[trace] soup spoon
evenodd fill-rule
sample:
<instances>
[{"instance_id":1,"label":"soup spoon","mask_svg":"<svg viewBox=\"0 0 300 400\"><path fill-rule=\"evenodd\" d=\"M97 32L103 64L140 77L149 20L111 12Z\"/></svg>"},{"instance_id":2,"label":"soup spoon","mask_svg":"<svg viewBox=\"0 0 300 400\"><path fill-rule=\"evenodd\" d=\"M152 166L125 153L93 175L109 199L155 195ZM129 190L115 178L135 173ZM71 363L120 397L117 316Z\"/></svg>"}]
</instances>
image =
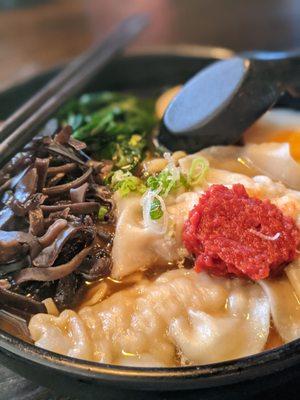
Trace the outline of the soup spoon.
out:
<instances>
[{"instance_id":1,"label":"soup spoon","mask_svg":"<svg viewBox=\"0 0 300 400\"><path fill-rule=\"evenodd\" d=\"M192 152L208 146L220 144L231 144L237 142L244 131L269 109L274 105L282 94L287 93L295 97L300 96L300 50L285 52L248 52L233 58L216 62L202 70L189 80L169 105L164 115L158 141L172 151L180 149Z\"/></svg>"}]
</instances>

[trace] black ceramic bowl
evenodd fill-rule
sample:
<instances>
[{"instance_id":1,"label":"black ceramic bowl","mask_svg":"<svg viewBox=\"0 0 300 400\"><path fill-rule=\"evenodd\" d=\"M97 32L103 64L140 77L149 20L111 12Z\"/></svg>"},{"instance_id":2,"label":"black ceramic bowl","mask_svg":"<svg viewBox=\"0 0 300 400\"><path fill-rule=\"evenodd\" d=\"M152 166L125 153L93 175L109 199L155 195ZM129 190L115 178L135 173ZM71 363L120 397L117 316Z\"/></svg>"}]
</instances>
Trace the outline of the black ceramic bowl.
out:
<instances>
[{"instance_id":1,"label":"black ceramic bowl","mask_svg":"<svg viewBox=\"0 0 300 400\"><path fill-rule=\"evenodd\" d=\"M276 349L241 359L204 366L177 368L153 368L123 367L88 362L66 357L40 349L10 335L0 330L0 359L5 365L31 380L65 394L82 399L163 399L167 398L204 399L235 399L248 398L271 388L273 393L279 385L297 382L300 376L300 339ZM111 89L116 90L137 90L146 93L155 93L161 88L182 82L215 59L231 56L230 52L222 49L190 47L184 46L134 54L130 54L116 60L102 72L87 90ZM5 118L9 113L49 79L57 71L53 70L0 94L0 119ZM286 105L292 107L296 103L290 104L288 99Z\"/></svg>"}]
</instances>

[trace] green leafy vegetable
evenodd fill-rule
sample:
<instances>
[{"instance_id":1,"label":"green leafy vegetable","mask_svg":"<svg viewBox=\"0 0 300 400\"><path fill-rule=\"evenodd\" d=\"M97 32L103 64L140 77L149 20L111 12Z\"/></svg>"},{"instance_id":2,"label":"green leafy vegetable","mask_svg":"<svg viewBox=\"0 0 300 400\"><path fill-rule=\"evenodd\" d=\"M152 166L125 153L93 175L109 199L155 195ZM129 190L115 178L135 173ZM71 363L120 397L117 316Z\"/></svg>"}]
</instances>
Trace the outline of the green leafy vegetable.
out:
<instances>
[{"instance_id":1,"label":"green leafy vegetable","mask_svg":"<svg viewBox=\"0 0 300 400\"><path fill-rule=\"evenodd\" d=\"M66 104L64 108L59 112L58 117L62 124L69 124L74 128L73 137L87 143L88 147L95 157L99 159L110 159L114 161L115 169L119 168L126 171L132 171L144 157L147 146L148 138L152 131L156 123L153 101L139 99L133 95L114 92L101 92L99 93L85 94L77 100L73 100Z\"/></svg>"}]
</instances>

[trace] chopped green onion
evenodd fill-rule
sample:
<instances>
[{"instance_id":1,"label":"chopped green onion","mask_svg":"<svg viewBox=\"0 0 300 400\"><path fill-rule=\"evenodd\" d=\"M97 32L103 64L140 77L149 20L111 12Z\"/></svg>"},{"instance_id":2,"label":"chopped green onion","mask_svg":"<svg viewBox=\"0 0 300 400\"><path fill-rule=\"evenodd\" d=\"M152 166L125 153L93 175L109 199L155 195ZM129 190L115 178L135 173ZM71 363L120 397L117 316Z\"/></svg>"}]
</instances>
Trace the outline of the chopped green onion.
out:
<instances>
[{"instance_id":1,"label":"chopped green onion","mask_svg":"<svg viewBox=\"0 0 300 400\"><path fill-rule=\"evenodd\" d=\"M166 209L166 205L163 198L152 190L147 190L143 196L141 200L142 209L144 225L152 231L161 234L165 233L167 229L168 223L168 214Z\"/></svg>"},{"instance_id":2,"label":"chopped green onion","mask_svg":"<svg viewBox=\"0 0 300 400\"><path fill-rule=\"evenodd\" d=\"M152 190L153 190L153 191L158 189L159 187L159 180L157 176L149 176L149 177L146 182L147 187Z\"/></svg>"},{"instance_id":3,"label":"chopped green onion","mask_svg":"<svg viewBox=\"0 0 300 400\"><path fill-rule=\"evenodd\" d=\"M113 175L111 181L111 185L113 190L118 192L121 196L121 197L125 197L127 195L131 192L135 192L144 193L146 189L145 186L139 178L133 175L128 171L129 172L124 172L121 170L117 170Z\"/></svg>"},{"instance_id":4,"label":"chopped green onion","mask_svg":"<svg viewBox=\"0 0 300 400\"><path fill-rule=\"evenodd\" d=\"M101 222L102 221L106 218L105 217L109 210L108 208L104 206L100 206L98 213L98 218Z\"/></svg>"},{"instance_id":5,"label":"chopped green onion","mask_svg":"<svg viewBox=\"0 0 300 400\"><path fill-rule=\"evenodd\" d=\"M163 215L163 213L160 201L156 198L154 198L151 204L150 211L150 217L152 220L156 220L160 219Z\"/></svg>"},{"instance_id":6,"label":"chopped green onion","mask_svg":"<svg viewBox=\"0 0 300 400\"><path fill-rule=\"evenodd\" d=\"M147 180L146 184L148 188L154 191L158 190L160 195L166 197L172 189L177 189L180 184L180 178L179 180L175 180L171 172L166 169L165 169L155 176L150 176Z\"/></svg>"},{"instance_id":7,"label":"chopped green onion","mask_svg":"<svg viewBox=\"0 0 300 400\"><path fill-rule=\"evenodd\" d=\"M197 158L193 160L191 166L187 175L187 181L188 185L192 186L196 186L201 184L205 178L209 169L209 164L208 160L203 157L197 157Z\"/></svg>"}]
</instances>

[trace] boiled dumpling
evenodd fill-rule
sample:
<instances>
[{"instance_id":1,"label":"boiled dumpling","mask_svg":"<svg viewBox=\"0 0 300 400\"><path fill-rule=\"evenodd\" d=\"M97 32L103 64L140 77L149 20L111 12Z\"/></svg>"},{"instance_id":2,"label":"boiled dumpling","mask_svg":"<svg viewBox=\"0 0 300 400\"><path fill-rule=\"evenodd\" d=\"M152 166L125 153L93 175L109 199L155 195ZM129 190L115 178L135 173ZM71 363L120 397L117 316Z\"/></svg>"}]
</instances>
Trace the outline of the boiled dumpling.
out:
<instances>
[{"instance_id":1,"label":"boiled dumpling","mask_svg":"<svg viewBox=\"0 0 300 400\"><path fill-rule=\"evenodd\" d=\"M170 199L167 207L169 218L169 226L167 234L160 234L143 225L141 202L141 196L134 195L123 198L117 198L117 215L118 217L112 253L113 267L111 274L113 278L119 279L133 272L154 266L158 267L177 261L187 255L187 251L184 249L181 238L183 224L189 212L198 201L199 196L195 193L191 192L187 192L175 198Z\"/></svg>"},{"instance_id":2,"label":"boiled dumpling","mask_svg":"<svg viewBox=\"0 0 300 400\"><path fill-rule=\"evenodd\" d=\"M30 333L37 346L64 354L95 361L123 365L156 366L175 366L178 359L183 364L203 364L227 360L256 353L263 350L269 334L270 313L268 300L259 285L237 279L233 280L222 278L211 277L206 274L183 269L179 269L164 273L153 282L145 280L131 288L119 291L100 303L89 307L84 307L77 313L69 310L63 311L59 317L42 314L33 317L29 325Z\"/></svg>"},{"instance_id":3,"label":"boiled dumpling","mask_svg":"<svg viewBox=\"0 0 300 400\"><path fill-rule=\"evenodd\" d=\"M257 285L248 284L241 284L240 280L230 282L231 288L227 300L227 313L217 316L200 311L188 310L188 320L182 317L174 320L170 327L170 333L175 340L178 347L186 359L190 360L194 364L212 363L241 357L256 353L262 350L266 342L269 329L269 321L267 316L269 307L266 298Z\"/></svg>"}]
</instances>

